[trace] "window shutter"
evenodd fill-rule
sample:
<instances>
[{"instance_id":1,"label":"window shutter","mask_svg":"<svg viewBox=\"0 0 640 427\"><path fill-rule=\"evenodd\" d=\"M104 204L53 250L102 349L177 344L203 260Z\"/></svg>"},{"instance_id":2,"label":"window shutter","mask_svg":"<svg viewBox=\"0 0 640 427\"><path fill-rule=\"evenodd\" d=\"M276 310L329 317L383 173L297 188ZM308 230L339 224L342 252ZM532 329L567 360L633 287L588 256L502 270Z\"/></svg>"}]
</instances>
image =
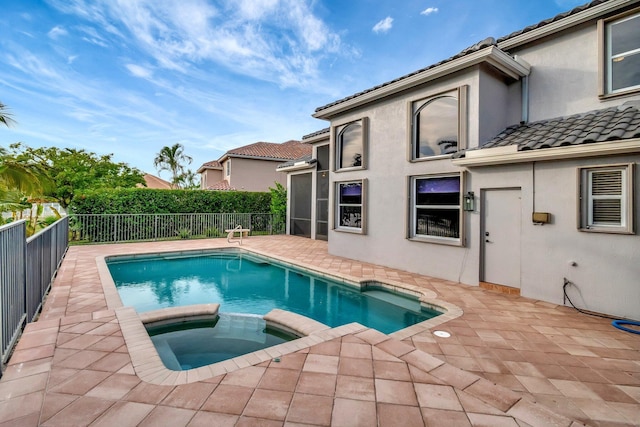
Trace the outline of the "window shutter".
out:
<instances>
[{"instance_id":1,"label":"window shutter","mask_svg":"<svg viewBox=\"0 0 640 427\"><path fill-rule=\"evenodd\" d=\"M605 224L620 225L622 222L622 206L623 184L622 170L608 170L604 171L593 171L591 177L591 196L593 200L592 210L592 222L595 224Z\"/></svg>"}]
</instances>

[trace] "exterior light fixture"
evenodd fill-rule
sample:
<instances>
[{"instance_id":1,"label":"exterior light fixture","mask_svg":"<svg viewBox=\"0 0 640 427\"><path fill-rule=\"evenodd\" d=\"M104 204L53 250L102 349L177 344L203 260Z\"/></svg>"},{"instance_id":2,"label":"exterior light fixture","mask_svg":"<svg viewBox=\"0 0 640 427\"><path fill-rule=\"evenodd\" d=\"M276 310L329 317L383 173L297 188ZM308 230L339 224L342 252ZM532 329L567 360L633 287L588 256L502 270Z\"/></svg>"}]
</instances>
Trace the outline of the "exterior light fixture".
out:
<instances>
[{"instance_id":1,"label":"exterior light fixture","mask_svg":"<svg viewBox=\"0 0 640 427\"><path fill-rule=\"evenodd\" d=\"M463 196L463 210L466 211L474 211L475 209L475 203L474 192L470 191L468 193Z\"/></svg>"}]
</instances>

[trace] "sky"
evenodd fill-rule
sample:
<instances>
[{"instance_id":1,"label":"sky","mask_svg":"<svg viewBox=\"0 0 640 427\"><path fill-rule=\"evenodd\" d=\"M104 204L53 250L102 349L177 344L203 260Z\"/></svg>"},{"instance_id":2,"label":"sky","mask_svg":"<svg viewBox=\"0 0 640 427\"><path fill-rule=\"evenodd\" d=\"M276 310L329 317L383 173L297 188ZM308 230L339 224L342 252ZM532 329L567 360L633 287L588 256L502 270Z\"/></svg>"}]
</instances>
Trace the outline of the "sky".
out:
<instances>
[{"instance_id":1,"label":"sky","mask_svg":"<svg viewBox=\"0 0 640 427\"><path fill-rule=\"evenodd\" d=\"M113 160L158 175L152 161L162 147L180 143L194 160L189 167L194 171L205 162L217 159L228 150L258 141L285 142L327 127L328 122L311 117L316 108L436 63L490 36L497 38L587 2L584 0L83 0L0 0L0 103L5 104L16 123L9 128L0 128L0 147L19 141L29 146L84 149L98 154L113 154ZM167 171L159 175L168 180Z\"/></svg>"}]
</instances>

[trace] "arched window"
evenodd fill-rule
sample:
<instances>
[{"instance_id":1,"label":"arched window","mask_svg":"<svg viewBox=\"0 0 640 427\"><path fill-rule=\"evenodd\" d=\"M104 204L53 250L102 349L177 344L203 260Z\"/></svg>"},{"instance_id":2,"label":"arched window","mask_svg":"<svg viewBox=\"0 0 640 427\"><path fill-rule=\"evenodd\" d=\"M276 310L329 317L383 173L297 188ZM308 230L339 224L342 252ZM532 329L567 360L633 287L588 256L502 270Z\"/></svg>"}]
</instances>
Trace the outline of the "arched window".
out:
<instances>
[{"instance_id":1,"label":"arched window","mask_svg":"<svg viewBox=\"0 0 640 427\"><path fill-rule=\"evenodd\" d=\"M348 168L363 167L364 145L364 136L362 119L336 128L336 170Z\"/></svg>"},{"instance_id":2,"label":"arched window","mask_svg":"<svg viewBox=\"0 0 640 427\"><path fill-rule=\"evenodd\" d=\"M457 94L451 93L414 103L413 108L413 159L451 154L458 150L459 132L459 106Z\"/></svg>"}]
</instances>

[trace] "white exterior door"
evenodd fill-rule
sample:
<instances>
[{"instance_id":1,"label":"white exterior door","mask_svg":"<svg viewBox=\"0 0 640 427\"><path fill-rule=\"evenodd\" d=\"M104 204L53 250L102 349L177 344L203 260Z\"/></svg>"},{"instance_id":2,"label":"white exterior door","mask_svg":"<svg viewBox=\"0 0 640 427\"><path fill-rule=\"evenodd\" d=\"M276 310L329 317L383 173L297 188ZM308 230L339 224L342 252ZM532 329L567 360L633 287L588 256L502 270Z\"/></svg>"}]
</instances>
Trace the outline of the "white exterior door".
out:
<instances>
[{"instance_id":1,"label":"white exterior door","mask_svg":"<svg viewBox=\"0 0 640 427\"><path fill-rule=\"evenodd\" d=\"M483 223L482 237L483 253L483 281L516 288L520 288L521 236L521 189L496 189L494 190L484 190L481 207Z\"/></svg>"}]
</instances>

